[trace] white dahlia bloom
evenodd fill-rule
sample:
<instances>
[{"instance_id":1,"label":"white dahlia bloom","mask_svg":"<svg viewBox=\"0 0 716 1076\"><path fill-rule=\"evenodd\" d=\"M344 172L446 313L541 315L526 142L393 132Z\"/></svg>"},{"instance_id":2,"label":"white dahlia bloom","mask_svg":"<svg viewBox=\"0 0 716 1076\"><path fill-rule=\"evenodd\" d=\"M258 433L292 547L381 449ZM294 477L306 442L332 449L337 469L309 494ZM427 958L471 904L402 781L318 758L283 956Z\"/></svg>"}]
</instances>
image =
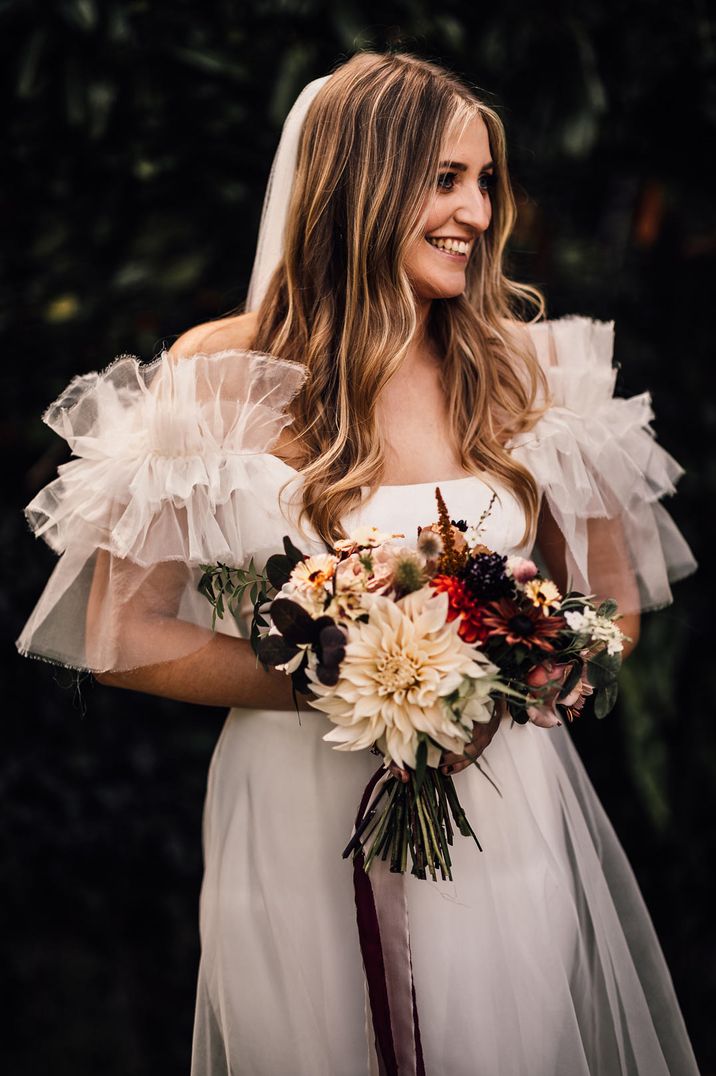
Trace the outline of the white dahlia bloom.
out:
<instances>
[{"instance_id":1,"label":"white dahlia bloom","mask_svg":"<svg viewBox=\"0 0 716 1076\"><path fill-rule=\"evenodd\" d=\"M448 595L423 587L396 602L381 595L372 595L367 622L354 621L347 628L348 639L337 685L324 686L310 669L307 674L317 698L310 705L326 714L336 726L323 737L339 750L359 750L377 744L387 761L415 768L419 732L425 733L441 747L429 745L428 764L434 767L439 762L440 748L461 753L470 736L474 720L489 721L492 707L487 698L495 682L496 667L457 635L458 618L447 624ZM458 692L471 703L466 714L457 701L446 698ZM473 686L465 692L466 680Z\"/></svg>"}]
</instances>

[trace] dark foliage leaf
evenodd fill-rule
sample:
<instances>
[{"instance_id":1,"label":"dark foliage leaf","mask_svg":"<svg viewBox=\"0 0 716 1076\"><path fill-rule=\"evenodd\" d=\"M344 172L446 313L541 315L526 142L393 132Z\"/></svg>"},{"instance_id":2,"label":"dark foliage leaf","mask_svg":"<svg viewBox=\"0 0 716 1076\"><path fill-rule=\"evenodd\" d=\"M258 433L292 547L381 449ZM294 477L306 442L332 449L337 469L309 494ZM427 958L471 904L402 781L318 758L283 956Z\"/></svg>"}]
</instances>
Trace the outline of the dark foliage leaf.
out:
<instances>
[{"instance_id":1,"label":"dark foliage leaf","mask_svg":"<svg viewBox=\"0 0 716 1076\"><path fill-rule=\"evenodd\" d=\"M295 562L289 557L283 554L274 554L267 560L265 568L266 574L272 586L278 591L288 582L289 578Z\"/></svg>"},{"instance_id":2,"label":"dark foliage leaf","mask_svg":"<svg viewBox=\"0 0 716 1076\"><path fill-rule=\"evenodd\" d=\"M259 638L255 649L262 663L271 667L287 662L298 653L298 648L285 640L282 636L273 634Z\"/></svg>"},{"instance_id":3,"label":"dark foliage leaf","mask_svg":"<svg viewBox=\"0 0 716 1076\"><path fill-rule=\"evenodd\" d=\"M510 713L514 721L519 724L526 724L529 719L526 708L518 704L510 703L509 706Z\"/></svg>"},{"instance_id":4,"label":"dark foliage leaf","mask_svg":"<svg viewBox=\"0 0 716 1076\"><path fill-rule=\"evenodd\" d=\"M283 536L283 545L287 556L293 565L297 564L306 559L305 555L294 545L288 536Z\"/></svg>"},{"instance_id":5,"label":"dark foliage leaf","mask_svg":"<svg viewBox=\"0 0 716 1076\"><path fill-rule=\"evenodd\" d=\"M271 606L271 617L277 629L289 642L297 644L306 644L314 641L316 634L316 626L317 622L312 619L309 613L296 603L284 598L274 600Z\"/></svg>"}]
</instances>

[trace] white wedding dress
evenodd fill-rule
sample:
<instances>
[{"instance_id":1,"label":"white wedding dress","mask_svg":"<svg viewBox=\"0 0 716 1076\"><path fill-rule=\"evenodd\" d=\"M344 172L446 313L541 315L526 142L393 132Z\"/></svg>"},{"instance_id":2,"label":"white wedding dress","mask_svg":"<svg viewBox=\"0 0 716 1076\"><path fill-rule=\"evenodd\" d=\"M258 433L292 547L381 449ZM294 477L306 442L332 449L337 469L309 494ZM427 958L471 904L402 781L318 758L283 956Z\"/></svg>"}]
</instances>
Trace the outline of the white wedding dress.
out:
<instances>
[{"instance_id":1,"label":"white wedding dress","mask_svg":"<svg viewBox=\"0 0 716 1076\"><path fill-rule=\"evenodd\" d=\"M458 792L484 850L458 835L453 851L454 883L405 878L415 992L425 1073L436 1076L692 1076L698 1071L661 949L629 864L583 768L566 727L517 726L507 718L480 759L486 775L471 767L455 776ZM226 352L186 360L170 372L164 357L143 376L129 357L103 373L76 380L44 417L69 439L77 456L28 507L28 519L63 557L18 642L21 651L82 668L127 668L198 649L210 635L208 604L195 593L200 564L218 561L262 566L287 533L305 553L325 551L321 543L297 530L295 511L301 476L270 453L292 392L289 364L255 353ZM205 874L200 904L201 950L192 1064L192 1076L366 1076L379 1070L358 935L351 863L341 858L364 788L379 763L370 752L340 753L323 741L329 719L307 706L301 712L230 709L210 766L204 821ZM653 439L648 396L613 399L612 325L572 318L533 327L535 345L548 373L555 405L512 449L533 471L567 540L571 577L584 590L594 577L622 582L611 548L600 550L587 520L618 513L643 609L670 601L669 583L695 568L690 552L658 498L672 490L682 469ZM484 542L501 553L530 553L520 543L525 520L518 502L502 485L472 477L381 488L343 522L348 530L362 522L416 541L417 527L436 520L435 486L439 484L452 518L477 522L495 490L499 496L485 523ZM166 628L140 646L129 624L143 594ZM244 606L236 631L247 636L250 610ZM162 609L165 578L174 582L172 602Z\"/></svg>"}]
</instances>

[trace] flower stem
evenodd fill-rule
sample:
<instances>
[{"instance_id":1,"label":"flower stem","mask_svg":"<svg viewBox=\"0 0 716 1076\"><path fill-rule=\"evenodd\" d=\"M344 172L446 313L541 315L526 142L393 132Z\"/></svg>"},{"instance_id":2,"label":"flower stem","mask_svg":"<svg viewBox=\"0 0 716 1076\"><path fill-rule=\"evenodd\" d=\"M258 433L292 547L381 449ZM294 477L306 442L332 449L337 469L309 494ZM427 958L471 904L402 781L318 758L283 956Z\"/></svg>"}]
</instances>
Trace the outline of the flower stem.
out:
<instances>
[{"instance_id":1,"label":"flower stem","mask_svg":"<svg viewBox=\"0 0 716 1076\"><path fill-rule=\"evenodd\" d=\"M479 850L482 851L482 848L477 837L472 828L460 803L452 778L445 776L445 791L454 820L460 832L463 836L472 836Z\"/></svg>"}]
</instances>

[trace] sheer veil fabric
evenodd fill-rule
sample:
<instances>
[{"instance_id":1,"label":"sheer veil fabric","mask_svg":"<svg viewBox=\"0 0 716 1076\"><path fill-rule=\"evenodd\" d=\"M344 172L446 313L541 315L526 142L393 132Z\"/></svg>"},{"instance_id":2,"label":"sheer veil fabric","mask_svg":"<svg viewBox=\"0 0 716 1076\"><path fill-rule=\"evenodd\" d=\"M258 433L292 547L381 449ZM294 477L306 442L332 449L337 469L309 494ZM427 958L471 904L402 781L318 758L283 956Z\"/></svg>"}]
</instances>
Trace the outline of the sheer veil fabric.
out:
<instances>
[{"instance_id":1,"label":"sheer veil fabric","mask_svg":"<svg viewBox=\"0 0 716 1076\"><path fill-rule=\"evenodd\" d=\"M507 718L480 760L494 785L473 767L456 776L460 795L485 851L458 837L453 884L405 879L416 995L427 1076L694 1076L698 1071L667 966L633 874L565 727L512 726ZM43 417L70 444L74 457L25 509L29 524L60 555L57 566L17 642L20 653L90 671L129 669L189 654L210 638L210 609L195 589L203 562L263 566L287 533L306 553L325 551L316 535L296 522L301 476L271 453L307 372L300 365L244 348L173 359L164 353L147 365L126 354L99 372L75 378ZM375 768L374 755L335 752L321 739L330 727L325 716L307 707L300 713L241 708L230 709L211 762L204 817L205 874L200 903L201 951L191 1076L366 1076L379 1071L359 945L350 864L341 858L363 789ZM515 439L511 449L532 471L564 535L571 580L586 592L615 593L625 609L656 609L671 602L671 584L696 569L695 560L661 500L672 493L683 470L654 438L650 397L614 398L613 324L578 316L527 326L548 381L553 403L530 433ZM300 126L323 78L307 86L287 119L264 206L248 309L256 308L278 260ZM524 522L520 505L501 483L470 476L439 483L453 518L478 519L496 491L483 540L501 553L531 553L520 545ZM434 482L378 488L343 523L403 532L414 546L418 527L435 519ZM248 637L250 609L244 607L235 625L224 620L219 629Z\"/></svg>"}]
</instances>

